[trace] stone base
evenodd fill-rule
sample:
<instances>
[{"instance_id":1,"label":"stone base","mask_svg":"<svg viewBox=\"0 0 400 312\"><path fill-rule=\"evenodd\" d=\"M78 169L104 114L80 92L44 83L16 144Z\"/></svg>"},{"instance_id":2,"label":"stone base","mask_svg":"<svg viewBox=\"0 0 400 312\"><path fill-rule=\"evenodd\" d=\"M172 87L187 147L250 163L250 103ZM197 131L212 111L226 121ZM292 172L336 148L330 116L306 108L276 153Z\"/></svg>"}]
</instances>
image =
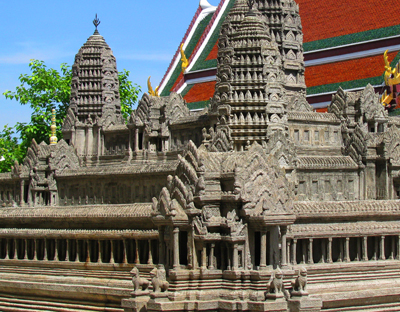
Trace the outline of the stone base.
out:
<instances>
[{"instance_id":1,"label":"stone base","mask_svg":"<svg viewBox=\"0 0 400 312\"><path fill-rule=\"evenodd\" d=\"M288 307L290 312L317 312L321 311L322 305L322 300L319 298L312 298L308 296L293 296L292 298L288 300Z\"/></svg>"},{"instance_id":2,"label":"stone base","mask_svg":"<svg viewBox=\"0 0 400 312\"><path fill-rule=\"evenodd\" d=\"M147 304L151 297L147 296L140 296L142 297L131 298L122 300L121 303L122 308L124 308L124 312L146 312L147 310Z\"/></svg>"}]
</instances>

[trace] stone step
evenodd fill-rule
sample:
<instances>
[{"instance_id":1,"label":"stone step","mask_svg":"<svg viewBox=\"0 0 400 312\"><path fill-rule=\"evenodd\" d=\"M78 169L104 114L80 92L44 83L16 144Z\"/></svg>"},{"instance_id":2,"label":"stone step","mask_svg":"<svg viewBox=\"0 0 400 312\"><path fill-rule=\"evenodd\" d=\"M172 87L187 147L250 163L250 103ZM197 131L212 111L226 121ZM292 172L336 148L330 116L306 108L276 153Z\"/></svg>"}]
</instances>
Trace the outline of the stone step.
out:
<instances>
[{"instance_id":1,"label":"stone step","mask_svg":"<svg viewBox=\"0 0 400 312\"><path fill-rule=\"evenodd\" d=\"M16 312L25 312L29 311L33 312L37 311L44 312L106 312L123 312L123 308L114 308L110 307L96 306L81 304L67 303L63 303L31 299L23 299L12 297L0 296L0 311L5 312L11 311Z\"/></svg>"},{"instance_id":2,"label":"stone step","mask_svg":"<svg viewBox=\"0 0 400 312\"><path fill-rule=\"evenodd\" d=\"M324 309L321 311L328 312L396 312L400 311L400 303L397 302L395 303L380 304L376 305L362 306L347 307L339 308Z\"/></svg>"}]
</instances>

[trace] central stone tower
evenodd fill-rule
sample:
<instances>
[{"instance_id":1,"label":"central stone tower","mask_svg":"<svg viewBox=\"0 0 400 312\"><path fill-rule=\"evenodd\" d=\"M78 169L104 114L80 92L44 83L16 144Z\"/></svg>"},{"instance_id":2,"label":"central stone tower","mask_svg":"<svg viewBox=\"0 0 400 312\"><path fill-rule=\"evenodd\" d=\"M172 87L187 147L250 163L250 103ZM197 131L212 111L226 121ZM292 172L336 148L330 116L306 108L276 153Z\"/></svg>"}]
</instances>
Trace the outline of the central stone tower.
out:
<instances>
[{"instance_id":1,"label":"central stone tower","mask_svg":"<svg viewBox=\"0 0 400 312\"><path fill-rule=\"evenodd\" d=\"M301 23L298 11L298 5L293 1L255 1L237 0L227 17L221 29L219 40L217 79L215 92L211 105L211 117L216 130L222 129L232 141L233 148L238 151L242 150L251 143L255 141L261 144L268 139L269 135L277 130L286 131L287 112L290 102L296 98L305 96L304 69Z\"/></svg>"}]
</instances>

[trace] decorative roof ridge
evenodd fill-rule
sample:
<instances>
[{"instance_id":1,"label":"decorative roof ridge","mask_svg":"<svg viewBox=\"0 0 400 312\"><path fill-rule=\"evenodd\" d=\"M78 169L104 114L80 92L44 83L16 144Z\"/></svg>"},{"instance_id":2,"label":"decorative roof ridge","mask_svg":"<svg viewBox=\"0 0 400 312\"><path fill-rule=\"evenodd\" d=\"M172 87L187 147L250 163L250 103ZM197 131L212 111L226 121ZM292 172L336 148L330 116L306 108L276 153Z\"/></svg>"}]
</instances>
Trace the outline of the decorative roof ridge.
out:
<instances>
[{"instance_id":1,"label":"decorative roof ridge","mask_svg":"<svg viewBox=\"0 0 400 312\"><path fill-rule=\"evenodd\" d=\"M172 69L174 65L175 61L180 54L180 49L181 45L185 42L189 35L191 31L202 11L203 10L200 5L199 6L187 30L176 51L171 61L167 70L160 83L160 87L159 92L161 93L164 86L163 87L164 82L166 82L168 74L169 74Z\"/></svg>"}]
</instances>

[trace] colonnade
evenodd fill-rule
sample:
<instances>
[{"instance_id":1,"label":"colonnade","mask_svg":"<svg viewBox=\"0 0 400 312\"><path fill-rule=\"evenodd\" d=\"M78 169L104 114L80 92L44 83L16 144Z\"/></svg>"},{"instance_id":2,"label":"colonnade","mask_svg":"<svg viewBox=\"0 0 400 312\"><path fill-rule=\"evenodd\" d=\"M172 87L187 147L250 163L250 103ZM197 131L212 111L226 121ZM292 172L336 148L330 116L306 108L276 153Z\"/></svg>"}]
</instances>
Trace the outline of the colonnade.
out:
<instances>
[{"instance_id":1,"label":"colonnade","mask_svg":"<svg viewBox=\"0 0 400 312\"><path fill-rule=\"evenodd\" d=\"M94 262L97 263L120 263L149 264L158 263L158 257L157 240L131 239L122 239L116 240L104 239L100 240L86 239L76 239L70 238L62 239L10 238L0 238L0 259L4 259L44 261Z\"/></svg>"},{"instance_id":2,"label":"colonnade","mask_svg":"<svg viewBox=\"0 0 400 312\"><path fill-rule=\"evenodd\" d=\"M344 237L313 238L289 239L286 244L286 251L290 263L295 264L333 263L338 262L364 261L394 259L400 260L400 236L394 235L380 236Z\"/></svg>"}]
</instances>

